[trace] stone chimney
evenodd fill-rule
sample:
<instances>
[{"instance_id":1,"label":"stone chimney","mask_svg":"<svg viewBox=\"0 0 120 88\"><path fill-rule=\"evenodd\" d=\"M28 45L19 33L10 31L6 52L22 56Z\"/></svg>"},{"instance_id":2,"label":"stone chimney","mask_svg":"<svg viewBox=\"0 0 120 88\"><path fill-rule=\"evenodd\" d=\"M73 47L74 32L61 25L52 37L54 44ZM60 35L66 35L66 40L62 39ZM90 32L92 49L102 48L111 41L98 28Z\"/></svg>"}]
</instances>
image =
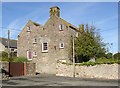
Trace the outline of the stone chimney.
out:
<instances>
[{"instance_id":1,"label":"stone chimney","mask_svg":"<svg viewBox=\"0 0 120 88\"><path fill-rule=\"evenodd\" d=\"M50 17L53 16L61 17L60 16L60 8L56 6L52 7L50 9Z\"/></svg>"}]
</instances>

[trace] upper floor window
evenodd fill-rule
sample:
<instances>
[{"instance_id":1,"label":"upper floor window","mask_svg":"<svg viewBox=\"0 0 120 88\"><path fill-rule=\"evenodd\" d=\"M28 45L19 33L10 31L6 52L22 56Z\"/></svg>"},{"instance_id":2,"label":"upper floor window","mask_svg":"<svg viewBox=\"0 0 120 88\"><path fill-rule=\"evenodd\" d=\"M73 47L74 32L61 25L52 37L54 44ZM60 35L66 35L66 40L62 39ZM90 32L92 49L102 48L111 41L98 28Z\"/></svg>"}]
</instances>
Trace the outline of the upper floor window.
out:
<instances>
[{"instance_id":1,"label":"upper floor window","mask_svg":"<svg viewBox=\"0 0 120 88\"><path fill-rule=\"evenodd\" d=\"M59 46L59 48L64 48L64 43L60 43Z\"/></svg>"},{"instance_id":2,"label":"upper floor window","mask_svg":"<svg viewBox=\"0 0 120 88\"><path fill-rule=\"evenodd\" d=\"M59 25L59 30L63 30L64 29L64 25L62 24Z\"/></svg>"},{"instance_id":3,"label":"upper floor window","mask_svg":"<svg viewBox=\"0 0 120 88\"><path fill-rule=\"evenodd\" d=\"M47 43L42 43L42 52L48 52L48 43L46 42Z\"/></svg>"},{"instance_id":4,"label":"upper floor window","mask_svg":"<svg viewBox=\"0 0 120 88\"><path fill-rule=\"evenodd\" d=\"M33 40L33 44L36 44L37 43L37 39L35 37Z\"/></svg>"},{"instance_id":5,"label":"upper floor window","mask_svg":"<svg viewBox=\"0 0 120 88\"><path fill-rule=\"evenodd\" d=\"M27 27L27 32L30 32L31 30L30 26Z\"/></svg>"}]
</instances>

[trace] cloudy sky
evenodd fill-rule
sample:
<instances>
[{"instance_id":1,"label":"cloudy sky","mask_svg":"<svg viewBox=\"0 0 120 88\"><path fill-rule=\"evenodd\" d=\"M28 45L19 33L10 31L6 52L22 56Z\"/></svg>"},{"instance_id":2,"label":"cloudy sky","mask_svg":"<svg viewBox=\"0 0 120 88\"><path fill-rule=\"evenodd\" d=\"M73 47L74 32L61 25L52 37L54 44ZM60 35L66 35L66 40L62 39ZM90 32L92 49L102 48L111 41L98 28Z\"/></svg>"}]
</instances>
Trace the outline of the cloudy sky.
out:
<instances>
[{"instance_id":1,"label":"cloudy sky","mask_svg":"<svg viewBox=\"0 0 120 88\"><path fill-rule=\"evenodd\" d=\"M9 2L3 2L2 5L2 35L0 35L0 36L8 38L7 37L7 32L8 28L11 32L10 34L10 38L15 39L17 39L17 36L24 26L29 19L30 19L43 25L48 20L49 16L49 8L53 6L57 6L60 7L60 11L61 17L74 25L78 27L79 24L86 24L95 25L96 28L101 30L99 31L105 43L113 43L113 45L108 45L110 52L117 52L118 48L118 3L116 2L88 2L90 3L84 2L45 2L34 2L36 3L30 2L15 2L17 3Z\"/></svg>"}]
</instances>

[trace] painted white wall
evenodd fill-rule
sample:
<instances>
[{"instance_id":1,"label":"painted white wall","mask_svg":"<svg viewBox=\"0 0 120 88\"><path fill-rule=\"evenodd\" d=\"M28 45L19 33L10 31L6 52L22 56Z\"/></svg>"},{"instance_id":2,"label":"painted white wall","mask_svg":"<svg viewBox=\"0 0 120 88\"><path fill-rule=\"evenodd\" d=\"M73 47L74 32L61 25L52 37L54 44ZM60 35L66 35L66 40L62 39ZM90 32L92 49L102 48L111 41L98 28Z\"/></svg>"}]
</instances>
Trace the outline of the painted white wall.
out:
<instances>
[{"instance_id":1,"label":"painted white wall","mask_svg":"<svg viewBox=\"0 0 120 88\"><path fill-rule=\"evenodd\" d=\"M5 51L5 46L4 45L0 43L0 51Z\"/></svg>"}]
</instances>

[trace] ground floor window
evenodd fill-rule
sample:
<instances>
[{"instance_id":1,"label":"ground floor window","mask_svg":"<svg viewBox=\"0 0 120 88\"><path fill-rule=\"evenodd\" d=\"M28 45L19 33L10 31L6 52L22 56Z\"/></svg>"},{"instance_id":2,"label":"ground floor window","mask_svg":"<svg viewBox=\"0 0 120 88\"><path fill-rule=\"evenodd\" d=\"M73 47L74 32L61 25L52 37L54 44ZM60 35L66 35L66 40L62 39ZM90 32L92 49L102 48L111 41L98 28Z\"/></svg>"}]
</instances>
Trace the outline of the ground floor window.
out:
<instances>
[{"instance_id":1,"label":"ground floor window","mask_svg":"<svg viewBox=\"0 0 120 88\"><path fill-rule=\"evenodd\" d=\"M28 60L32 60L32 51L27 51L27 58Z\"/></svg>"}]
</instances>

